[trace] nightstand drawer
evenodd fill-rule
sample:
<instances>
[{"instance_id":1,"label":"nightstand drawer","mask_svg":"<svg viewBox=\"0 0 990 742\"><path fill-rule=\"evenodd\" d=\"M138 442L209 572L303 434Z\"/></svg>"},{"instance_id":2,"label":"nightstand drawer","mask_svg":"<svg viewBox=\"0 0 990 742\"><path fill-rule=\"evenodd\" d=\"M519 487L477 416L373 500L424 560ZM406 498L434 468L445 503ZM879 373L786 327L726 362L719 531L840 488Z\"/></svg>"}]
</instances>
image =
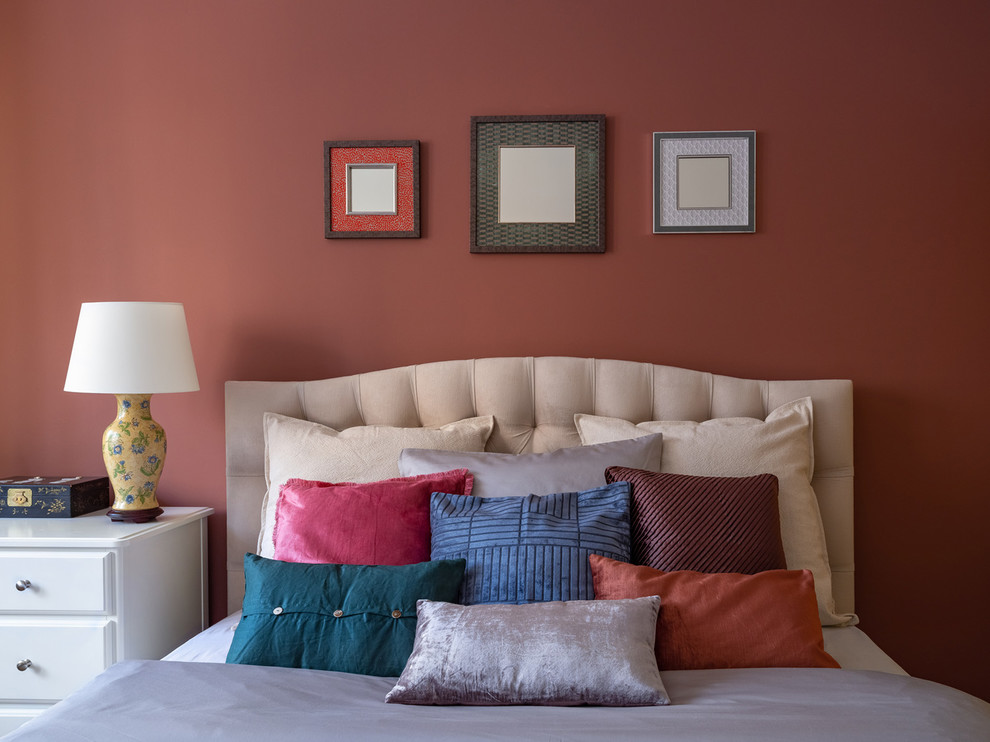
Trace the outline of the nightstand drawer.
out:
<instances>
[{"instance_id":1,"label":"nightstand drawer","mask_svg":"<svg viewBox=\"0 0 990 742\"><path fill-rule=\"evenodd\" d=\"M113 663L113 622L109 620L21 624L13 623L8 620L0 624L0 699L7 701L55 701L61 699ZM31 662L24 670L18 669L18 664Z\"/></svg>"},{"instance_id":2,"label":"nightstand drawer","mask_svg":"<svg viewBox=\"0 0 990 742\"><path fill-rule=\"evenodd\" d=\"M113 561L113 554L103 551L54 551L12 550L0 552L0 613L7 614L31 613L36 614L67 612L108 613L114 609L110 602Z\"/></svg>"}]
</instances>

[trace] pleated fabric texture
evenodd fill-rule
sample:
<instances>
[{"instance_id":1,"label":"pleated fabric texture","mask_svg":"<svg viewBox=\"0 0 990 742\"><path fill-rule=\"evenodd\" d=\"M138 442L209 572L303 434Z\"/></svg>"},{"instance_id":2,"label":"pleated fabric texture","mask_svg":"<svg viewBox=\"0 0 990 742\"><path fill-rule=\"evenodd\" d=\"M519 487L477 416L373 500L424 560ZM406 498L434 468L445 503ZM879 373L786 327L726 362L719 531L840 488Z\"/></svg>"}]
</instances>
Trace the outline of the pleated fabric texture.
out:
<instances>
[{"instance_id":1,"label":"pleated fabric texture","mask_svg":"<svg viewBox=\"0 0 990 742\"><path fill-rule=\"evenodd\" d=\"M739 477L696 476L653 472L623 467L611 467L605 471L607 482L626 481L631 485L632 562L666 571L689 570L701 572L733 572L749 574L774 569L785 569L787 565L782 543L778 502L778 479L773 474Z\"/></svg>"},{"instance_id":2,"label":"pleated fabric texture","mask_svg":"<svg viewBox=\"0 0 990 742\"><path fill-rule=\"evenodd\" d=\"M594 598L593 584L587 556L592 552L627 562L630 554L629 485L623 481L590 490L537 496L491 498L434 493L431 500L432 559L465 559L467 564L461 595L462 603L523 603L544 601L589 600Z\"/></svg>"}]
</instances>

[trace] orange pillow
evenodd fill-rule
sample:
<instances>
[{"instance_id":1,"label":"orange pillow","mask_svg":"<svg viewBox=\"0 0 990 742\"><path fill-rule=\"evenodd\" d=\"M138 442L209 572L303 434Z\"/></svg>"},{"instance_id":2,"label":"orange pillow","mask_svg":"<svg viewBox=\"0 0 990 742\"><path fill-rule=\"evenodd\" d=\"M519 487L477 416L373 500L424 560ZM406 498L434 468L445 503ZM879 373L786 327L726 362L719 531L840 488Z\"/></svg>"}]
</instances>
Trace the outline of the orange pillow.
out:
<instances>
[{"instance_id":1,"label":"orange pillow","mask_svg":"<svg viewBox=\"0 0 990 742\"><path fill-rule=\"evenodd\" d=\"M678 670L753 667L839 667L838 663L825 652L812 573L807 570L774 570L748 575L732 573L664 572L649 567L633 565L593 554L589 558L596 599L620 599L659 595L661 599L655 650L660 670Z\"/></svg>"}]
</instances>

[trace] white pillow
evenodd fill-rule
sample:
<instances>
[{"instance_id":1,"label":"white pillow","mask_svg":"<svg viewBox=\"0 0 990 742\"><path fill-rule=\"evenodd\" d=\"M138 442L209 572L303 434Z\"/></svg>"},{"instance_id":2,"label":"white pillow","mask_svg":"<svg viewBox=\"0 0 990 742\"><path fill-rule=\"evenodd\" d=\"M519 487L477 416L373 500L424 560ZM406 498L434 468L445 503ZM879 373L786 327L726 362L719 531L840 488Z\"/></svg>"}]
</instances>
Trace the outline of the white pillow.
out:
<instances>
[{"instance_id":1,"label":"white pillow","mask_svg":"<svg viewBox=\"0 0 990 742\"><path fill-rule=\"evenodd\" d=\"M271 559L274 555L272 536L279 489L290 477L336 483L348 482L363 483L399 477L398 459L401 451L409 447L437 448L459 451L483 451L495 423L492 416L475 417L453 422L438 428L401 428L376 425L351 427L341 431L319 424L268 412L264 414L266 493L262 508L262 524L258 545L258 554Z\"/></svg>"},{"instance_id":2,"label":"white pillow","mask_svg":"<svg viewBox=\"0 0 990 742\"><path fill-rule=\"evenodd\" d=\"M781 535L788 569L809 569L814 576L822 625L843 625L857 622L855 614L836 614L824 530L816 496L810 484L814 469L813 448L813 413L811 399L806 397L780 406L763 421L752 418L719 418L700 423L689 421L653 421L636 424L625 420L581 414L575 415L575 423L583 443L590 444L636 437L662 432L664 444L660 472L710 476L749 476L770 472L778 477Z\"/></svg>"}]
</instances>

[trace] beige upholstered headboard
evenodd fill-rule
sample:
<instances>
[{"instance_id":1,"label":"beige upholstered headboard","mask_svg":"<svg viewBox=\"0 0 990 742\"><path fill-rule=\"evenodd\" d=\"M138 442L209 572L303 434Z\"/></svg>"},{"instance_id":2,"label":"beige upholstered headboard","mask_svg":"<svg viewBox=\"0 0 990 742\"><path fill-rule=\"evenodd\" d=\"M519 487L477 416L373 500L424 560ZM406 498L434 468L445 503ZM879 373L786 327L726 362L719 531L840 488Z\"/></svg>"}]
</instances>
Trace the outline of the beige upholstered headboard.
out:
<instances>
[{"instance_id":1,"label":"beige upholstered headboard","mask_svg":"<svg viewBox=\"0 0 990 742\"><path fill-rule=\"evenodd\" d=\"M579 412L627 419L635 423L651 420L705 420L722 417L763 418L780 404L810 395L814 404L815 475L812 483L819 501L828 545L837 611L853 613L853 420L852 383L847 380L774 381L748 380L647 363L570 357L508 357L428 363L310 382L226 382L227 532L228 609L239 610L243 594L243 554L256 551L265 486L262 417L267 410L340 429L370 424L406 427L436 426L476 415L494 415L496 426L487 446L490 451L515 453L543 452L581 444L572 417Z\"/></svg>"}]
</instances>

